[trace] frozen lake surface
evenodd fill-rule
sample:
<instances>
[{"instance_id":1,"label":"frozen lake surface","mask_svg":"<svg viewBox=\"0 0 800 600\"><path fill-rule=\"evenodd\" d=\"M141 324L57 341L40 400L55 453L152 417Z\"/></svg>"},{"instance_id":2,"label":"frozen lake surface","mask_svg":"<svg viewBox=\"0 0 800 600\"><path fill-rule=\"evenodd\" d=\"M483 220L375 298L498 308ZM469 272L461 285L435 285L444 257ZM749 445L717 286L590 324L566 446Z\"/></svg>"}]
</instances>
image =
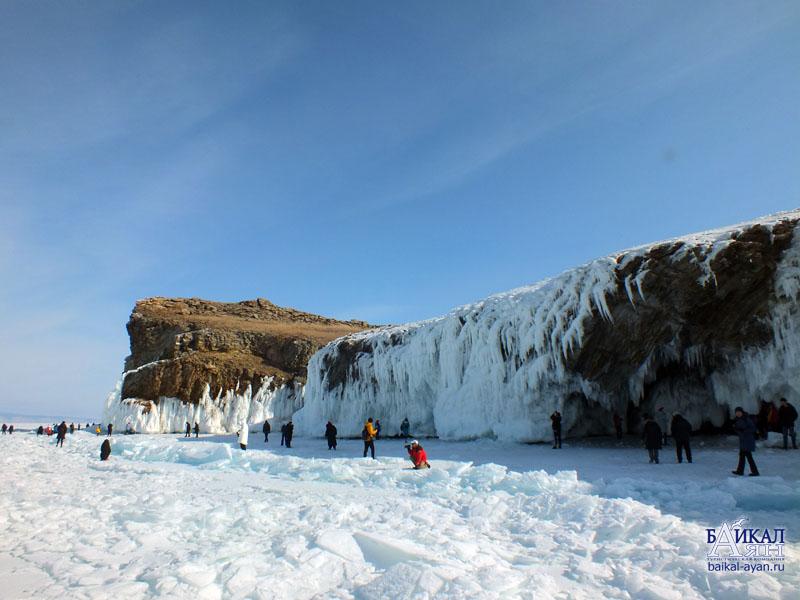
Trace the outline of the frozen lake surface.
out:
<instances>
[{"instance_id":1,"label":"frozen lake surface","mask_svg":"<svg viewBox=\"0 0 800 600\"><path fill-rule=\"evenodd\" d=\"M361 440L341 440L334 454L321 439L295 438L292 449L279 447L280 436L272 434L266 446L261 435L251 432L248 452L240 452L234 436L114 435L111 461L98 461L101 438L85 432L69 435L63 449L55 448L54 439L23 432L1 437L0 572L3 598L448 598L796 598L800 574L800 468L800 452L761 447L755 455L762 478L735 478L729 474L738 457L734 438L694 439L695 464L676 464L672 447L662 451L662 465L651 465L633 437L623 442L600 438L554 450L547 445L422 440L434 469L411 471L400 439L377 441L378 461L361 458ZM784 573L713 573L707 571L705 528L746 516L753 527L787 527L787 558Z\"/></svg>"}]
</instances>

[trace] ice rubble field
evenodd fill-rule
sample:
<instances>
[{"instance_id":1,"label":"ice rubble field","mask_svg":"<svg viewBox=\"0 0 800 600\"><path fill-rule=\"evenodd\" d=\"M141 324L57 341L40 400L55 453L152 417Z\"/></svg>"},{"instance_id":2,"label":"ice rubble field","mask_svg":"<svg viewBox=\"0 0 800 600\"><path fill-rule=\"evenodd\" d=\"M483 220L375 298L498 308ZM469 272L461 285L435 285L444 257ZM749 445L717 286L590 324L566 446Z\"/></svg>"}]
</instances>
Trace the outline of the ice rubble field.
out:
<instances>
[{"instance_id":1,"label":"ice rubble field","mask_svg":"<svg viewBox=\"0 0 800 600\"><path fill-rule=\"evenodd\" d=\"M291 450L279 448L279 437L271 436L268 450L255 432L246 454L234 447L232 435L185 440L177 435L114 436L111 461L98 461L100 438L82 431L68 437L64 449L55 449L54 440L22 432L1 438L0 577L3 598L409 598L796 598L800 575L798 533L800 529L800 453L761 447L755 456L764 476L757 479L727 477L737 456L732 440L715 439L695 448L695 465L676 464L669 448L661 465L647 465L645 452L631 440L621 449L608 442L587 442L562 449L492 442L424 442L435 468L422 472L409 470L399 440L378 441L379 461L360 458L360 440L343 440L333 459L321 439L298 438ZM745 514L755 526L787 526L788 560L783 574L707 573L704 528Z\"/></svg>"}]
</instances>

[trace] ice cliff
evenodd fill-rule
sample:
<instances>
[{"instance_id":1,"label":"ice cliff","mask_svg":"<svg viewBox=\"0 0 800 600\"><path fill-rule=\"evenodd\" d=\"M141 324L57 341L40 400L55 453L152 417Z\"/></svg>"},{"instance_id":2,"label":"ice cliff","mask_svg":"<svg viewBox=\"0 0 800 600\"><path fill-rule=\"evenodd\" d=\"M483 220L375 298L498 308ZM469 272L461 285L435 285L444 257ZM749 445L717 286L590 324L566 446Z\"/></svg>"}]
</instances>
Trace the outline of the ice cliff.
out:
<instances>
[{"instance_id":1,"label":"ice cliff","mask_svg":"<svg viewBox=\"0 0 800 600\"><path fill-rule=\"evenodd\" d=\"M683 413L697 429L704 423L719 427L736 404L755 411L758 399L800 398L800 306L800 240L794 235L800 210L774 215L732 227L674 239L604 257L540 283L499 294L428 321L356 333L331 342L311 357L303 407L294 417L298 433L320 435L321 423L334 420L341 435L357 435L366 416L380 418L387 433L395 432L404 416L410 419L414 434L454 439L485 437L524 441L550 440L550 413L557 408L562 411L565 436L611 432L613 411L619 412L629 428L637 429L643 414L659 406Z\"/></svg>"},{"instance_id":2,"label":"ice cliff","mask_svg":"<svg viewBox=\"0 0 800 600\"><path fill-rule=\"evenodd\" d=\"M683 413L695 427L722 425L736 404L755 411L759 399L800 401L800 236L794 236L800 216L799 209L727 228L652 244L601 258L548 280L494 296L424 322L372 329L364 322L343 322L278 307L264 300L225 304L192 299L154 298L138 302L127 326L132 343L122 380L106 402L106 418L120 429L130 424L139 432L181 431L186 421L200 423L202 432L236 431L245 420L255 428L266 417L276 425L293 416L297 434L321 436L326 420L333 420L342 435L358 436L365 417L381 418L386 433L394 434L405 416L411 421L413 434L455 439L483 437L522 441L549 440L551 411L561 409L565 437L610 433L614 411L620 414L629 430L637 431L643 415L660 406Z\"/></svg>"}]
</instances>

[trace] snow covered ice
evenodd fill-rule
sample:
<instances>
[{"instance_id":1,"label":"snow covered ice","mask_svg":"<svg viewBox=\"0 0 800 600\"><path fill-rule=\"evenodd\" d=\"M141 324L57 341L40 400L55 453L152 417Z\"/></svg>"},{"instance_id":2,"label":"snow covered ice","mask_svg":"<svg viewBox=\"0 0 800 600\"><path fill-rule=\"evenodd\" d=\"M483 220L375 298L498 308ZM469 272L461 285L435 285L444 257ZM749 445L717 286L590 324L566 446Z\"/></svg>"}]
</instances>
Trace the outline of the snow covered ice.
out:
<instances>
[{"instance_id":1,"label":"snow covered ice","mask_svg":"<svg viewBox=\"0 0 800 600\"><path fill-rule=\"evenodd\" d=\"M328 452L321 439L297 438L291 451L278 446L279 436L272 435L268 448L254 431L247 452L239 451L234 436L211 436L195 440L172 435L114 436L111 461L97 460L101 438L85 432L69 435L64 449L55 449L53 439L22 432L1 438L0 574L4 598L469 598L796 598L800 575L797 536L800 526L799 453L760 447L756 458L764 476L758 479L726 477L736 458L736 441L722 438L695 441L696 464L672 464L670 449L664 450L664 465L647 465L645 452L637 447L620 448L603 441L568 445L564 450L489 441L457 442L423 440L434 469L411 471L399 440L378 441L379 460L361 459L361 440L341 440L337 453ZM708 573L706 565L705 529L746 514L756 526L787 527L787 560L784 573Z\"/></svg>"}]
</instances>

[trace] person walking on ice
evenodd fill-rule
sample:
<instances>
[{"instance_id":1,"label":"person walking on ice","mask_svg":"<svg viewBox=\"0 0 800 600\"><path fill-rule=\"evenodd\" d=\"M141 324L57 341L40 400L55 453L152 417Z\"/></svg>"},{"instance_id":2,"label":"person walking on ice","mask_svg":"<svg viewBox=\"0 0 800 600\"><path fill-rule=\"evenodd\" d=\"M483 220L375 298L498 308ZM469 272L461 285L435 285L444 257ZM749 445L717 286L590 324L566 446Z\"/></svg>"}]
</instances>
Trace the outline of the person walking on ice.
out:
<instances>
[{"instance_id":1,"label":"person walking on ice","mask_svg":"<svg viewBox=\"0 0 800 600\"><path fill-rule=\"evenodd\" d=\"M795 424L798 414L795 408L788 402L786 398L780 398L780 407L778 411L779 426L780 426L783 438L783 449L788 451L788 439L791 438L793 449L798 449L796 441Z\"/></svg>"},{"instance_id":2,"label":"person walking on ice","mask_svg":"<svg viewBox=\"0 0 800 600\"><path fill-rule=\"evenodd\" d=\"M613 422L616 436L618 440L623 440L623 426L622 419L618 412L615 411L613 414Z\"/></svg>"},{"instance_id":3,"label":"person walking on ice","mask_svg":"<svg viewBox=\"0 0 800 600\"><path fill-rule=\"evenodd\" d=\"M561 423L562 417L559 411L557 409L550 417L552 425L553 434L554 438L554 442L553 449L561 449Z\"/></svg>"},{"instance_id":4,"label":"person walking on ice","mask_svg":"<svg viewBox=\"0 0 800 600\"><path fill-rule=\"evenodd\" d=\"M187 437L191 437L191 426L189 421L188 420L185 424L185 433L184 437L189 438Z\"/></svg>"},{"instance_id":5,"label":"person walking on ice","mask_svg":"<svg viewBox=\"0 0 800 600\"><path fill-rule=\"evenodd\" d=\"M662 447L662 431L658 423L646 415L643 433L644 442L650 458L649 462L651 463L659 464L659 451Z\"/></svg>"},{"instance_id":6,"label":"person walking on ice","mask_svg":"<svg viewBox=\"0 0 800 600\"><path fill-rule=\"evenodd\" d=\"M413 468L416 469L430 468L430 464L428 462L426 453L424 449L417 440L413 440L410 444L404 445L414 466Z\"/></svg>"},{"instance_id":7,"label":"person walking on ice","mask_svg":"<svg viewBox=\"0 0 800 600\"><path fill-rule=\"evenodd\" d=\"M656 422L660 428L662 433L662 442L663 446L667 446L668 430L668 416L663 406L660 406L656 412L654 418Z\"/></svg>"},{"instance_id":8,"label":"person walking on ice","mask_svg":"<svg viewBox=\"0 0 800 600\"><path fill-rule=\"evenodd\" d=\"M692 455L690 445L690 439L692 428L690 423L678 413L676 411L671 422L671 430L672 436L675 442L677 460L678 464L683 462L683 451L685 450L687 462L692 464Z\"/></svg>"},{"instance_id":9,"label":"person walking on ice","mask_svg":"<svg viewBox=\"0 0 800 600\"><path fill-rule=\"evenodd\" d=\"M361 434L364 445L363 457L366 458L368 450L371 451L372 458L375 459L375 447L374 442L377 432L373 424L373 419L371 416L365 423Z\"/></svg>"},{"instance_id":10,"label":"person walking on ice","mask_svg":"<svg viewBox=\"0 0 800 600\"><path fill-rule=\"evenodd\" d=\"M287 424L284 423L281 427L281 440L280 445L283 446L285 445L285 441L286 435Z\"/></svg>"},{"instance_id":11,"label":"person walking on ice","mask_svg":"<svg viewBox=\"0 0 800 600\"><path fill-rule=\"evenodd\" d=\"M107 437L111 437L113 429L113 426L110 422L107 427Z\"/></svg>"},{"instance_id":12,"label":"person walking on ice","mask_svg":"<svg viewBox=\"0 0 800 600\"><path fill-rule=\"evenodd\" d=\"M739 462L736 470L731 472L735 475L740 476L744 475L744 470L745 460L747 460L750 470L750 476L759 476L759 472L752 455L755 450L755 444L756 428L755 424L748 414L744 411L742 407L735 407L735 413L736 419L734 423L734 428L739 438Z\"/></svg>"},{"instance_id":13,"label":"person walking on ice","mask_svg":"<svg viewBox=\"0 0 800 600\"><path fill-rule=\"evenodd\" d=\"M325 436L327 440L328 446L328 450L336 450L337 444L337 428L333 425L331 421L328 421L326 425Z\"/></svg>"},{"instance_id":14,"label":"person walking on ice","mask_svg":"<svg viewBox=\"0 0 800 600\"><path fill-rule=\"evenodd\" d=\"M401 437L405 438L409 437L410 428L410 424L407 416L402 422L400 426L400 433Z\"/></svg>"},{"instance_id":15,"label":"person walking on ice","mask_svg":"<svg viewBox=\"0 0 800 600\"><path fill-rule=\"evenodd\" d=\"M199 423L197 422L195 422L194 429L195 438L199 438Z\"/></svg>"},{"instance_id":16,"label":"person walking on ice","mask_svg":"<svg viewBox=\"0 0 800 600\"><path fill-rule=\"evenodd\" d=\"M57 434L56 445L58 446L60 445L63 449L63 444L66 437L67 432L68 428L64 420L57 428Z\"/></svg>"},{"instance_id":17,"label":"person walking on ice","mask_svg":"<svg viewBox=\"0 0 800 600\"><path fill-rule=\"evenodd\" d=\"M241 450L246 451L248 440L249 433L248 430L248 424L245 422L242 426L239 433L239 444Z\"/></svg>"},{"instance_id":18,"label":"person walking on ice","mask_svg":"<svg viewBox=\"0 0 800 600\"><path fill-rule=\"evenodd\" d=\"M264 434L264 444L268 443L268 436L271 431L271 427L269 421L265 420L263 425L262 427L262 431Z\"/></svg>"},{"instance_id":19,"label":"person walking on ice","mask_svg":"<svg viewBox=\"0 0 800 600\"><path fill-rule=\"evenodd\" d=\"M293 435L293 431L294 427L293 423L290 419L286 425L285 444L287 448L291 448L291 446Z\"/></svg>"}]
</instances>

